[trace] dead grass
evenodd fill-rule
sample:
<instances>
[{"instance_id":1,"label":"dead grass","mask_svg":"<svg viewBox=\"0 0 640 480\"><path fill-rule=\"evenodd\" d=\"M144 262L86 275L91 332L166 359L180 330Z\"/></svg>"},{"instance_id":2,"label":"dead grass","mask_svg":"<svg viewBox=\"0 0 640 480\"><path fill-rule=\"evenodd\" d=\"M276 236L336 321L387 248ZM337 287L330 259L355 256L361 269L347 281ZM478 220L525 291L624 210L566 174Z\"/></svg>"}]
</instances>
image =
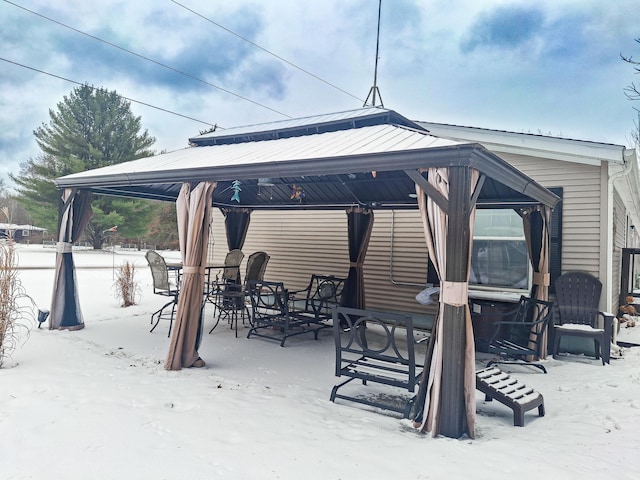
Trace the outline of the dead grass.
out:
<instances>
[{"instance_id":1,"label":"dead grass","mask_svg":"<svg viewBox=\"0 0 640 480\"><path fill-rule=\"evenodd\" d=\"M17 256L12 242L0 243L0 367L11 354L22 337L27 337L33 320L33 301L26 293L20 281L17 266Z\"/></svg>"},{"instance_id":2,"label":"dead grass","mask_svg":"<svg viewBox=\"0 0 640 480\"><path fill-rule=\"evenodd\" d=\"M121 302L121 307L128 307L136 304L136 299L139 293L139 287L135 278L135 265L127 261L119 267L116 273L116 279L114 285L115 295Z\"/></svg>"}]
</instances>

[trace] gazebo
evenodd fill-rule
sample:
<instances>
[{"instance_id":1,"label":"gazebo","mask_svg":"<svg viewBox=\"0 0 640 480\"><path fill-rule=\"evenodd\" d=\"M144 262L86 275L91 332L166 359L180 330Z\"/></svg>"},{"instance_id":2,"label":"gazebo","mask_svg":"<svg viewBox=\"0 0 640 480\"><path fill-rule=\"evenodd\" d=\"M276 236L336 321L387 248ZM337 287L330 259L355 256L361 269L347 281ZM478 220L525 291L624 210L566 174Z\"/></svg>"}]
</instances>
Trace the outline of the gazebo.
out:
<instances>
[{"instance_id":1,"label":"gazebo","mask_svg":"<svg viewBox=\"0 0 640 480\"><path fill-rule=\"evenodd\" d=\"M363 265L376 209L420 209L429 255L439 274L441 289L439 312L431 339L419 393L422 414L415 420L422 430L451 437L474 436L475 414L475 352L468 301L469 252L473 234L473 217L476 208L515 208L522 216L534 274L532 297L548 298L548 226L551 210L560 199L479 144L457 142L431 136L428 131L392 110L370 107L356 110L215 131L190 139L190 148L57 178L56 183L62 195L56 276L49 328L79 329L84 325L77 299L71 245L76 241L90 216L90 199L93 194L162 200L176 202L184 280L165 368L174 369L203 365L198 353L200 310L211 208L218 207L224 212L229 248L241 248L252 211L260 209L346 209L348 217L349 273L344 295L347 306L364 307ZM260 195L263 185L269 184L269 195Z\"/></svg>"}]
</instances>

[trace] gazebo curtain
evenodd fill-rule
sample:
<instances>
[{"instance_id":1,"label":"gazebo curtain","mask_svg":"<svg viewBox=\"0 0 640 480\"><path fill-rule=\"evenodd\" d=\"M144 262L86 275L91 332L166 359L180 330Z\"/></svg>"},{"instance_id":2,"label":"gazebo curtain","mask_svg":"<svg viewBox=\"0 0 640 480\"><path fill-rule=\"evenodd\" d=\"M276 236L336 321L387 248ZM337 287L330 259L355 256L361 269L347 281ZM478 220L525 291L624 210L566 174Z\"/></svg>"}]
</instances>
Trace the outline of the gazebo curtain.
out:
<instances>
[{"instance_id":1,"label":"gazebo curtain","mask_svg":"<svg viewBox=\"0 0 640 480\"><path fill-rule=\"evenodd\" d=\"M524 232L529 256L533 269L533 284L530 296L539 300L547 301L550 282L550 273L549 266L550 248L549 237L550 239L551 208L544 206L537 206L526 209L521 213L523 221ZM547 329L542 340L544 346L547 343ZM545 358L547 349L543 347L542 351Z\"/></svg>"},{"instance_id":2,"label":"gazebo curtain","mask_svg":"<svg viewBox=\"0 0 640 480\"><path fill-rule=\"evenodd\" d=\"M56 261L53 293L49 321L49 329L63 329L78 330L84 328L84 323L77 293L77 285L72 250L72 246L79 238L84 229L93 216L90 193L86 191L79 191L75 189L65 189L62 194L59 218L58 240L56 246Z\"/></svg>"},{"instance_id":3,"label":"gazebo curtain","mask_svg":"<svg viewBox=\"0 0 640 480\"><path fill-rule=\"evenodd\" d=\"M417 427L424 431L429 431L435 438L440 432L441 399L443 376L445 322L449 320L444 313L447 305L460 308L464 306L464 357L463 362L464 404L466 424L463 429L473 439L475 427L475 352L471 317L468 305L468 283L471 246L475 213L475 205L470 205L470 212L468 218L464 219L468 224L460 227L469 230L469 248L467 254L466 282L452 281L447 276L447 234L451 231L449 227L450 217L432 199L427 197L421 187L416 184L419 209L423 222L424 232L430 258L438 274L441 286L439 309L425 360L425 366L417 401L418 413L416 417ZM450 188L449 181L449 168L429 168L428 173L428 181L445 199L449 199ZM467 203L471 202L472 194L478 181L479 175L477 171L471 169L470 190L466 195ZM452 255L459 255L463 252L448 252Z\"/></svg>"},{"instance_id":4,"label":"gazebo curtain","mask_svg":"<svg viewBox=\"0 0 640 480\"><path fill-rule=\"evenodd\" d=\"M225 217L225 227L227 243L229 251L236 249L242 250L248 230L250 222L251 209L245 208L225 208L221 211ZM236 283L241 283L240 270L238 269Z\"/></svg>"},{"instance_id":5,"label":"gazebo curtain","mask_svg":"<svg viewBox=\"0 0 640 480\"><path fill-rule=\"evenodd\" d=\"M348 232L348 243L350 264L347 279L343 290L341 303L344 306L361 309L365 309L364 278L363 267L373 227L374 215L372 210L353 207L347 210Z\"/></svg>"},{"instance_id":6,"label":"gazebo curtain","mask_svg":"<svg viewBox=\"0 0 640 480\"><path fill-rule=\"evenodd\" d=\"M245 241L249 226L250 220L251 210L246 208L226 208L221 210L225 218L225 226L227 243L229 251L236 249L242 249Z\"/></svg>"},{"instance_id":7,"label":"gazebo curtain","mask_svg":"<svg viewBox=\"0 0 640 480\"><path fill-rule=\"evenodd\" d=\"M183 184L176 203L180 248L183 265L180 291L174 328L172 334L169 351L165 364L166 370L179 370L184 367L201 367L206 364L199 356L197 349L201 336L201 319L204 284L204 277L206 264L212 193L216 186L216 182L201 182L192 189L190 184Z\"/></svg>"}]
</instances>

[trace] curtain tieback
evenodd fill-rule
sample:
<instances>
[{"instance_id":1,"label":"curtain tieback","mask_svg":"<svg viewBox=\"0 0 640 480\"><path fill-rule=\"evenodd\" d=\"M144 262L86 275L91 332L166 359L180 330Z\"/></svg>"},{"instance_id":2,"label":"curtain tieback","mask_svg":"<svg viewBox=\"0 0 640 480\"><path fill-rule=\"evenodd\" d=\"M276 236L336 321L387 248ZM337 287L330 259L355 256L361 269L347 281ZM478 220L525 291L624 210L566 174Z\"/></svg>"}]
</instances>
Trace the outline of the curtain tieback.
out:
<instances>
[{"instance_id":1,"label":"curtain tieback","mask_svg":"<svg viewBox=\"0 0 640 480\"><path fill-rule=\"evenodd\" d=\"M440 295L440 302L457 307L464 306L468 303L468 282L459 282L443 281L441 286Z\"/></svg>"},{"instance_id":2,"label":"curtain tieback","mask_svg":"<svg viewBox=\"0 0 640 480\"><path fill-rule=\"evenodd\" d=\"M73 244L69 242L57 242L56 245L56 252L59 253L71 253Z\"/></svg>"},{"instance_id":3,"label":"curtain tieback","mask_svg":"<svg viewBox=\"0 0 640 480\"><path fill-rule=\"evenodd\" d=\"M533 283L534 285L543 286L547 287L550 286L550 273L546 273L534 272L533 277Z\"/></svg>"},{"instance_id":4,"label":"curtain tieback","mask_svg":"<svg viewBox=\"0 0 640 480\"><path fill-rule=\"evenodd\" d=\"M364 264L364 262L355 262L351 261L349 265L350 268L362 268Z\"/></svg>"},{"instance_id":5,"label":"curtain tieback","mask_svg":"<svg viewBox=\"0 0 640 480\"><path fill-rule=\"evenodd\" d=\"M197 274L204 275L205 271L205 268L200 266L183 266L182 273L185 274Z\"/></svg>"}]
</instances>

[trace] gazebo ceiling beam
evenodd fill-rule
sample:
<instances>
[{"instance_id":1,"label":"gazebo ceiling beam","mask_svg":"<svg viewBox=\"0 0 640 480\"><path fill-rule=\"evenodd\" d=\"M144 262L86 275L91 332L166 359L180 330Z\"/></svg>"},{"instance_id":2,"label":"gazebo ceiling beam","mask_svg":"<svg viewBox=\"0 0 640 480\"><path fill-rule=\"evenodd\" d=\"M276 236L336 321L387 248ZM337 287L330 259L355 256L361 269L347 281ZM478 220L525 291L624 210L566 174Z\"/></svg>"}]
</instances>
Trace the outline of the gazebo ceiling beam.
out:
<instances>
[{"instance_id":1,"label":"gazebo ceiling beam","mask_svg":"<svg viewBox=\"0 0 640 480\"><path fill-rule=\"evenodd\" d=\"M418 171L414 170L403 170L416 184L418 184L427 195L429 197L447 214L449 213L449 203L447 199L434 188Z\"/></svg>"}]
</instances>

